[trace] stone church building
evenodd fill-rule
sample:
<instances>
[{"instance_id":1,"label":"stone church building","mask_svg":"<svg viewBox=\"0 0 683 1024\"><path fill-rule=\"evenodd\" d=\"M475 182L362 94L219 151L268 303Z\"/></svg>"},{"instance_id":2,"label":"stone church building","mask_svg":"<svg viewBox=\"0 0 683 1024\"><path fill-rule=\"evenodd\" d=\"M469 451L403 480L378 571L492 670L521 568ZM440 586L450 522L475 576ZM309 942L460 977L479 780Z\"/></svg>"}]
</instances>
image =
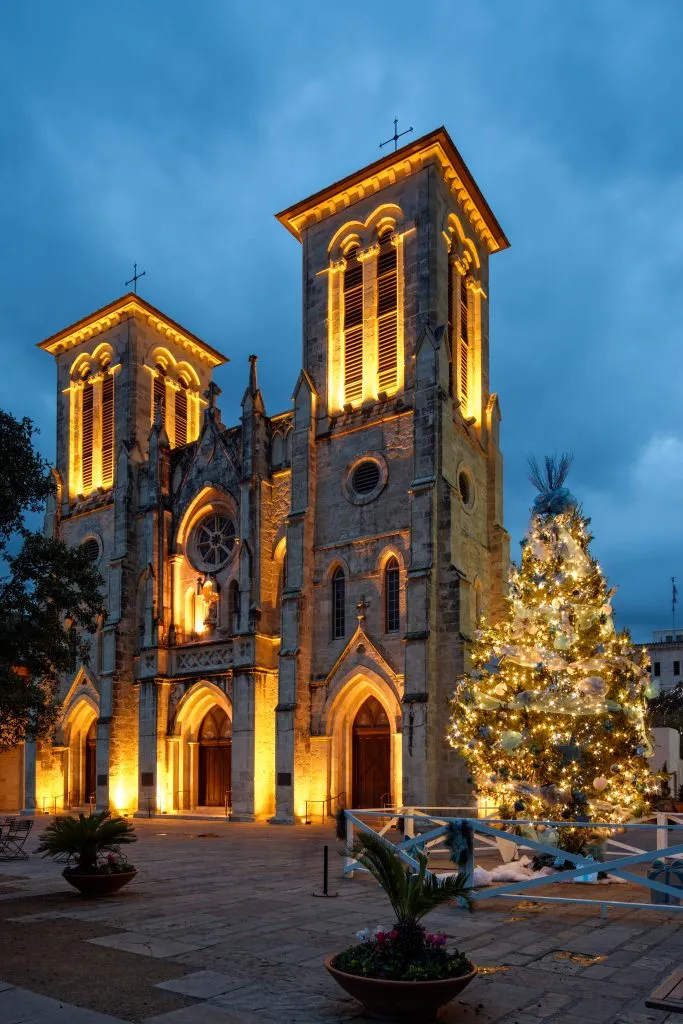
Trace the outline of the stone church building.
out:
<instances>
[{"instance_id":1,"label":"stone church building","mask_svg":"<svg viewBox=\"0 0 683 1024\"><path fill-rule=\"evenodd\" d=\"M503 527L499 400L489 389L489 257L509 243L446 131L442 127L281 212L277 219L303 247L303 339L301 367L292 366L293 402L289 410L269 416L259 387L256 356L250 357L241 411L221 409L212 374L227 358L136 294L127 294L39 344L57 363L57 492L47 512L46 530L73 545L84 545L105 580L106 613L91 643L91 660L63 682L61 727L51 741L24 745L22 806L50 811L95 801L98 807L147 814L231 810L234 819L291 823L329 808L460 804L468 793L464 770L447 743L448 700L479 613L498 614L507 571L509 542Z\"/></svg>"}]
</instances>

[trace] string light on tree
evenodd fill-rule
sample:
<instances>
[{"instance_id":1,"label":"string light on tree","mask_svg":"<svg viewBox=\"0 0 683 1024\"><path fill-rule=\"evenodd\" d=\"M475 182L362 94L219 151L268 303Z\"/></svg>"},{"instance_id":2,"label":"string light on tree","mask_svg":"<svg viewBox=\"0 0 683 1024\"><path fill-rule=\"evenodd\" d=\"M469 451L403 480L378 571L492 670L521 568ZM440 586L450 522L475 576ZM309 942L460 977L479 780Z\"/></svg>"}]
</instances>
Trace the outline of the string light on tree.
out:
<instances>
[{"instance_id":1,"label":"string light on tree","mask_svg":"<svg viewBox=\"0 0 683 1024\"><path fill-rule=\"evenodd\" d=\"M590 553L589 522L564 484L572 459L547 457L542 469L532 460L530 478L538 490L519 565L511 568L506 618L493 625L482 620L472 649L472 670L458 680L451 706L450 742L467 761L477 793L498 805L502 817L622 823L641 813L657 783L646 760L653 750L646 726L646 692L649 681L644 657L634 651L628 634L615 632L611 600L616 590L609 589L600 567Z\"/></svg>"}]
</instances>

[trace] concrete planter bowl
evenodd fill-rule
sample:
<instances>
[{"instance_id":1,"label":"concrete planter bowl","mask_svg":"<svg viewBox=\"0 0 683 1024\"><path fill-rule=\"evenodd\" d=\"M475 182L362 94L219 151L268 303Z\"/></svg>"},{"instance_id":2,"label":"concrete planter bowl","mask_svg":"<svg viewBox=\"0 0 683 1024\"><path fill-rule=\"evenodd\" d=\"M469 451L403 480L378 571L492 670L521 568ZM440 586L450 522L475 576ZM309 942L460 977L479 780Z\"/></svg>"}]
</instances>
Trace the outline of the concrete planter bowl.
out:
<instances>
[{"instance_id":1,"label":"concrete planter bowl","mask_svg":"<svg viewBox=\"0 0 683 1024\"><path fill-rule=\"evenodd\" d=\"M105 897L113 894L129 883L138 874L136 869L126 872L97 873L88 875L66 868L62 873L66 881L80 892L83 897L92 899Z\"/></svg>"},{"instance_id":2,"label":"concrete planter bowl","mask_svg":"<svg viewBox=\"0 0 683 1024\"><path fill-rule=\"evenodd\" d=\"M379 1020L403 1022L427 1022L436 1021L438 1011L460 993L476 977L477 967L472 963L472 970L467 974L452 978L424 981L397 981L364 977L343 972L333 967L334 955L325 960L325 967L337 983L350 995L361 1003L370 1017Z\"/></svg>"}]
</instances>

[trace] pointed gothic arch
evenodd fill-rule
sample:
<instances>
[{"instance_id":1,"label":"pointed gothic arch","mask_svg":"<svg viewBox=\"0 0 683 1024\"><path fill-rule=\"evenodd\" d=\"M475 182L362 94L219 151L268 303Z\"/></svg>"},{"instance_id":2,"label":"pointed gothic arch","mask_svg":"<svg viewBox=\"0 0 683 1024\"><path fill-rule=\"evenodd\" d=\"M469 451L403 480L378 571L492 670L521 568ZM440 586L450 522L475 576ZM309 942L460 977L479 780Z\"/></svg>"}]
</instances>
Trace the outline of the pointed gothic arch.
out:
<instances>
[{"instance_id":1,"label":"pointed gothic arch","mask_svg":"<svg viewBox=\"0 0 683 1024\"><path fill-rule=\"evenodd\" d=\"M81 667L64 703L61 723L56 738L65 751L64 762L64 806L80 806L94 801L96 788L96 727L100 712L99 695L85 670Z\"/></svg>"},{"instance_id":2,"label":"pointed gothic arch","mask_svg":"<svg viewBox=\"0 0 683 1024\"><path fill-rule=\"evenodd\" d=\"M387 736L386 749L389 789L380 796L388 796L388 801L397 807L402 801L402 759L401 708L399 695L395 686L377 671L366 666L356 666L331 686L322 713L322 729L330 744L329 759L329 794L331 798L343 793L348 807L354 806L354 778L357 792L359 780L359 742L354 743L354 728L359 714L370 697L378 703L386 720Z\"/></svg>"},{"instance_id":3,"label":"pointed gothic arch","mask_svg":"<svg viewBox=\"0 0 683 1024\"><path fill-rule=\"evenodd\" d=\"M208 793L212 802L208 806L223 807L226 795L230 798L232 715L232 703L225 690L210 680L201 680L190 687L182 697L176 709L173 732L171 758L171 777L173 792L173 806L175 810L190 810L200 805L200 799L206 799ZM204 756L201 752L202 746L220 752ZM221 801L216 803L220 790L223 794ZM216 736L208 736L208 732L217 732Z\"/></svg>"}]
</instances>

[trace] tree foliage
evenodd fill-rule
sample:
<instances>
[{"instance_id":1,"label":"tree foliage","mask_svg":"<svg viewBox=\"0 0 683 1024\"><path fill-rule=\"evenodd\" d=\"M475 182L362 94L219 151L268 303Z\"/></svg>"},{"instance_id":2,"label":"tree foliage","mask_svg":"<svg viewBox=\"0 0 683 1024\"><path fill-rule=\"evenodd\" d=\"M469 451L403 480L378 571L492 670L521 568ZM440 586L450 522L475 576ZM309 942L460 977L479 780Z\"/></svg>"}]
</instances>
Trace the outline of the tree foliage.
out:
<instances>
[{"instance_id":1,"label":"tree foliage","mask_svg":"<svg viewBox=\"0 0 683 1024\"><path fill-rule=\"evenodd\" d=\"M0 410L0 444L4 457L0 485L0 558L3 564L0 579L0 751L26 739L50 734L59 713L57 686L59 674L73 671L78 662L88 663L90 645L87 633L94 633L102 606L102 578L81 548L69 548L61 541L28 529L26 515L40 511L55 486L49 470L33 446L34 427L29 419L19 420Z\"/></svg>"}]
</instances>

